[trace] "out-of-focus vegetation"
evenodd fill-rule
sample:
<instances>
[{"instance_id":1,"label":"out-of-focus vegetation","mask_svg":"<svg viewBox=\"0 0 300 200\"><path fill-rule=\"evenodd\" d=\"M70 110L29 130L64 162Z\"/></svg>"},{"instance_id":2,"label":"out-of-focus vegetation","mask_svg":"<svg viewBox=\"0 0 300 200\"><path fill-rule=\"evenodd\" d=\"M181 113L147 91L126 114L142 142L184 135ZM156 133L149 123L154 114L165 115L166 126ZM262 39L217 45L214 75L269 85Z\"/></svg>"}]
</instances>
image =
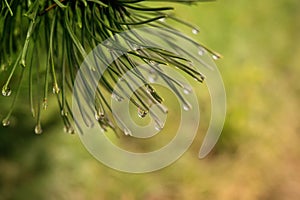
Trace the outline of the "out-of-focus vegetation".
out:
<instances>
[{"instance_id":1,"label":"out-of-focus vegetation","mask_svg":"<svg viewBox=\"0 0 300 200\"><path fill-rule=\"evenodd\" d=\"M197 154L208 122L209 110L209 98L203 85L195 84L199 88L199 97L203 103L200 107L203 115L198 136L188 152L174 164L162 170L152 173L136 175L118 172L104 166L94 159L84 148L77 137L63 133L61 123L57 118L56 107L49 108L48 115L44 114L44 134L37 136L33 133L34 121L29 117L28 106L22 101L10 128L0 128L0 199L121 199L125 200L138 199L219 199L242 200L265 199L276 200L300 198L300 134L300 103L300 86L298 78L300 71L300 0L261 0L245 1L221 0L216 2L204 3L194 6L177 6L177 12L179 16L199 26L202 30L200 34L194 37L222 54L224 59L217 61L227 90L227 118L222 135L213 152L203 160L197 160ZM1 105L7 105L6 99L0 97ZM2 108L0 112L1 118L8 109ZM184 32L189 33L192 31L184 28Z\"/></svg>"}]
</instances>

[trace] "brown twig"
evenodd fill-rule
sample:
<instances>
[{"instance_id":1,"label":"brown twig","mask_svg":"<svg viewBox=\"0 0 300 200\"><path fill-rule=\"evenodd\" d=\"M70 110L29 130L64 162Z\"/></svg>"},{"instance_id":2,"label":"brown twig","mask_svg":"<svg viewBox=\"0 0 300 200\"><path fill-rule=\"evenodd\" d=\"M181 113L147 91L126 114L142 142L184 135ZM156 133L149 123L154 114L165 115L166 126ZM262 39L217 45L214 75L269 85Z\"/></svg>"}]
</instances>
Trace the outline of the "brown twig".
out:
<instances>
[{"instance_id":1,"label":"brown twig","mask_svg":"<svg viewBox=\"0 0 300 200\"><path fill-rule=\"evenodd\" d=\"M39 16L43 15L52 9L58 6L55 2L54 4L51 5L41 12L40 11ZM67 0L60 0L61 3Z\"/></svg>"}]
</instances>

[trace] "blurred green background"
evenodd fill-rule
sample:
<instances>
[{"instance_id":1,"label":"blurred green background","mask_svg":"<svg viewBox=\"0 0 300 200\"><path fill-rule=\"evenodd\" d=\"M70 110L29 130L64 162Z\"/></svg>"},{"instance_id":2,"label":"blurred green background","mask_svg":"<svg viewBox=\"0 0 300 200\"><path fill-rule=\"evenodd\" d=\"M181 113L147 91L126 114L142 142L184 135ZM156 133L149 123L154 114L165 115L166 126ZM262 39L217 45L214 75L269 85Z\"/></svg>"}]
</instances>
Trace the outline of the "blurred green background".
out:
<instances>
[{"instance_id":1,"label":"blurred green background","mask_svg":"<svg viewBox=\"0 0 300 200\"><path fill-rule=\"evenodd\" d=\"M130 174L118 172L108 168L97 161L86 151L76 135L65 134L62 129L63 125L58 118L55 105L44 116L44 134L38 136L33 133L34 121L30 116L27 104L19 108L9 128L0 127L0 199L81 199L120 199L124 200L139 199L153 200L168 199L218 199L222 200L285 199L293 200L300 199L300 122L300 86L299 82L300 68L300 0L251 0L220 0L215 2L203 3L193 6L176 5L176 11L178 16L200 27L201 33L194 37L189 29L182 28L183 31L223 55L224 59L216 61L223 76L227 94L227 117L222 135L213 152L202 161L197 158L199 148L207 127L209 115L209 98L207 92L200 90L199 97L202 101L201 108L202 119L198 135L191 147L178 161L168 167L156 172L145 174ZM5 98L1 96L0 101L1 105L8 105ZM0 118L4 115L7 108L0 109ZM196 84L200 88L206 88Z\"/></svg>"}]
</instances>

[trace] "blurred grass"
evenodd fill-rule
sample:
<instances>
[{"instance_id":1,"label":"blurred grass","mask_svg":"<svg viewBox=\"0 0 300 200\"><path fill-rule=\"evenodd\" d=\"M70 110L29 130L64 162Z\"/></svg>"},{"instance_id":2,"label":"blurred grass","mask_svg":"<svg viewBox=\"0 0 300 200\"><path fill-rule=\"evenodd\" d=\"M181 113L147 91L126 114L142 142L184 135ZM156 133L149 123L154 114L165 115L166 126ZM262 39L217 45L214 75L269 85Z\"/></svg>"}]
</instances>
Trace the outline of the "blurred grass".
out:
<instances>
[{"instance_id":1,"label":"blurred grass","mask_svg":"<svg viewBox=\"0 0 300 200\"><path fill-rule=\"evenodd\" d=\"M209 101L208 94L199 89L199 97L202 102L201 107L202 119L198 136L188 152L174 164L162 170L153 173L138 175L122 173L109 169L98 162L85 150L76 135L72 136L63 133L55 108L51 108L44 124L45 134L36 137L33 132L33 121L29 116L28 107L20 107L13 127L0 129L0 199L121 199L125 200L138 199L152 200L157 199L250 199L286 199L300 199L300 176L298 172L300 167L299 109L300 86L298 79L300 72L299 62L300 50L300 0L258 1L260 0L246 1L220 0L216 2L204 3L194 6L177 6L177 12L179 16L199 26L202 30L198 36L193 36L190 29L181 28L184 32L222 54L225 58L216 62L223 76L227 94L227 118L221 138L211 155L203 160L198 160L197 155L209 115ZM4 107L0 112L1 118L5 112ZM205 90L203 85L194 85ZM1 104L6 100L0 97Z\"/></svg>"}]
</instances>

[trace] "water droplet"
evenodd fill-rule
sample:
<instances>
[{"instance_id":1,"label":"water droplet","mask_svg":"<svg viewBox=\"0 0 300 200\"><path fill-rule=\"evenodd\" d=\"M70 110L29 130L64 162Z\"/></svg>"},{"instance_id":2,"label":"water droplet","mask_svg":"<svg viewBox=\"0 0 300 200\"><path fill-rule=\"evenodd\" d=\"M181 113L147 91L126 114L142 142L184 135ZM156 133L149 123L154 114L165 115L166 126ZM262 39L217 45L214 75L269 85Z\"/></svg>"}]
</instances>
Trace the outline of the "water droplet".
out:
<instances>
[{"instance_id":1,"label":"water droplet","mask_svg":"<svg viewBox=\"0 0 300 200\"><path fill-rule=\"evenodd\" d=\"M151 94L151 93L155 92L154 88L153 88L149 85L147 83L146 88L147 92Z\"/></svg>"},{"instance_id":2,"label":"water droplet","mask_svg":"<svg viewBox=\"0 0 300 200\"><path fill-rule=\"evenodd\" d=\"M126 128L123 130L125 135L128 136L132 136L132 135L131 131L127 128Z\"/></svg>"},{"instance_id":3,"label":"water droplet","mask_svg":"<svg viewBox=\"0 0 300 200\"><path fill-rule=\"evenodd\" d=\"M196 35L200 32L199 31L197 28L193 28L195 29L192 29L192 33Z\"/></svg>"},{"instance_id":4,"label":"water droplet","mask_svg":"<svg viewBox=\"0 0 300 200\"><path fill-rule=\"evenodd\" d=\"M104 119L105 114L104 113L100 113L96 112L95 115L95 119L98 121L100 121Z\"/></svg>"},{"instance_id":5,"label":"water droplet","mask_svg":"<svg viewBox=\"0 0 300 200\"><path fill-rule=\"evenodd\" d=\"M203 81L204 83L205 77L205 76L200 73L198 74L196 74L198 75L194 77L194 81L195 80L202 83Z\"/></svg>"},{"instance_id":6,"label":"water droplet","mask_svg":"<svg viewBox=\"0 0 300 200\"><path fill-rule=\"evenodd\" d=\"M43 131L40 124L38 124L36 125L34 130L36 134L41 134Z\"/></svg>"},{"instance_id":7,"label":"water droplet","mask_svg":"<svg viewBox=\"0 0 300 200\"><path fill-rule=\"evenodd\" d=\"M154 66L158 64L154 61L152 60L149 61L150 65Z\"/></svg>"},{"instance_id":8,"label":"water droplet","mask_svg":"<svg viewBox=\"0 0 300 200\"><path fill-rule=\"evenodd\" d=\"M2 125L5 127L9 126L10 124L10 120L9 119L5 119L2 121Z\"/></svg>"},{"instance_id":9,"label":"water droplet","mask_svg":"<svg viewBox=\"0 0 300 200\"><path fill-rule=\"evenodd\" d=\"M199 81L202 82L205 80L205 76L204 75L200 73L199 76Z\"/></svg>"},{"instance_id":10,"label":"water droplet","mask_svg":"<svg viewBox=\"0 0 300 200\"><path fill-rule=\"evenodd\" d=\"M68 131L68 127L66 126L64 126L64 129L63 129L66 134Z\"/></svg>"},{"instance_id":11,"label":"water droplet","mask_svg":"<svg viewBox=\"0 0 300 200\"><path fill-rule=\"evenodd\" d=\"M158 78L158 76L155 70L151 69L149 73L149 74L148 78L149 82L154 83Z\"/></svg>"},{"instance_id":12,"label":"water droplet","mask_svg":"<svg viewBox=\"0 0 300 200\"><path fill-rule=\"evenodd\" d=\"M79 21L76 23L79 28L81 29L82 27L82 23L83 22Z\"/></svg>"},{"instance_id":13,"label":"water droplet","mask_svg":"<svg viewBox=\"0 0 300 200\"><path fill-rule=\"evenodd\" d=\"M168 114L168 112L169 112L167 107L161 104L160 103L161 106L160 107L163 113Z\"/></svg>"},{"instance_id":14,"label":"water droplet","mask_svg":"<svg viewBox=\"0 0 300 200\"><path fill-rule=\"evenodd\" d=\"M2 64L0 67L0 71L2 72L7 70L7 65L6 64Z\"/></svg>"},{"instance_id":15,"label":"water droplet","mask_svg":"<svg viewBox=\"0 0 300 200\"><path fill-rule=\"evenodd\" d=\"M64 128L64 132L70 134L74 134L75 131L74 130L71 126L65 126Z\"/></svg>"},{"instance_id":16,"label":"water droplet","mask_svg":"<svg viewBox=\"0 0 300 200\"><path fill-rule=\"evenodd\" d=\"M4 86L2 89L2 95L7 97L11 95L11 90L8 86Z\"/></svg>"},{"instance_id":17,"label":"water droplet","mask_svg":"<svg viewBox=\"0 0 300 200\"><path fill-rule=\"evenodd\" d=\"M117 101L120 102L124 100L124 98L120 96L113 92L112 94L112 98Z\"/></svg>"},{"instance_id":18,"label":"water droplet","mask_svg":"<svg viewBox=\"0 0 300 200\"><path fill-rule=\"evenodd\" d=\"M166 18L164 17L162 18L160 18L159 21L161 22L165 22L166 20Z\"/></svg>"},{"instance_id":19,"label":"water droplet","mask_svg":"<svg viewBox=\"0 0 300 200\"><path fill-rule=\"evenodd\" d=\"M192 92L192 88L189 86L184 86L183 91L185 94L190 94Z\"/></svg>"},{"instance_id":20,"label":"water droplet","mask_svg":"<svg viewBox=\"0 0 300 200\"><path fill-rule=\"evenodd\" d=\"M184 102L183 104L183 108L185 111L189 111L192 107L188 102Z\"/></svg>"},{"instance_id":21,"label":"water droplet","mask_svg":"<svg viewBox=\"0 0 300 200\"><path fill-rule=\"evenodd\" d=\"M203 56L205 52L206 51L202 48L201 47L198 51L198 55Z\"/></svg>"},{"instance_id":22,"label":"water droplet","mask_svg":"<svg viewBox=\"0 0 300 200\"><path fill-rule=\"evenodd\" d=\"M138 108L138 116L141 118L143 118L147 115L148 111L141 108Z\"/></svg>"},{"instance_id":23,"label":"water droplet","mask_svg":"<svg viewBox=\"0 0 300 200\"><path fill-rule=\"evenodd\" d=\"M157 131L161 131L164 127L164 124L161 122L155 120L155 125L154 126Z\"/></svg>"},{"instance_id":24,"label":"water droplet","mask_svg":"<svg viewBox=\"0 0 300 200\"><path fill-rule=\"evenodd\" d=\"M216 55L212 55L212 57L214 60L218 60L220 57Z\"/></svg>"},{"instance_id":25,"label":"water droplet","mask_svg":"<svg viewBox=\"0 0 300 200\"><path fill-rule=\"evenodd\" d=\"M48 102L47 99L44 99L42 103L42 108L45 110L47 110L48 106Z\"/></svg>"},{"instance_id":26,"label":"water droplet","mask_svg":"<svg viewBox=\"0 0 300 200\"><path fill-rule=\"evenodd\" d=\"M68 112L63 109L61 111L61 116L68 116Z\"/></svg>"},{"instance_id":27,"label":"water droplet","mask_svg":"<svg viewBox=\"0 0 300 200\"><path fill-rule=\"evenodd\" d=\"M53 87L53 92L54 94L58 94L60 91L60 89L56 83Z\"/></svg>"},{"instance_id":28,"label":"water droplet","mask_svg":"<svg viewBox=\"0 0 300 200\"><path fill-rule=\"evenodd\" d=\"M23 67L26 67L26 64L25 59L23 59L20 61L20 65Z\"/></svg>"}]
</instances>

